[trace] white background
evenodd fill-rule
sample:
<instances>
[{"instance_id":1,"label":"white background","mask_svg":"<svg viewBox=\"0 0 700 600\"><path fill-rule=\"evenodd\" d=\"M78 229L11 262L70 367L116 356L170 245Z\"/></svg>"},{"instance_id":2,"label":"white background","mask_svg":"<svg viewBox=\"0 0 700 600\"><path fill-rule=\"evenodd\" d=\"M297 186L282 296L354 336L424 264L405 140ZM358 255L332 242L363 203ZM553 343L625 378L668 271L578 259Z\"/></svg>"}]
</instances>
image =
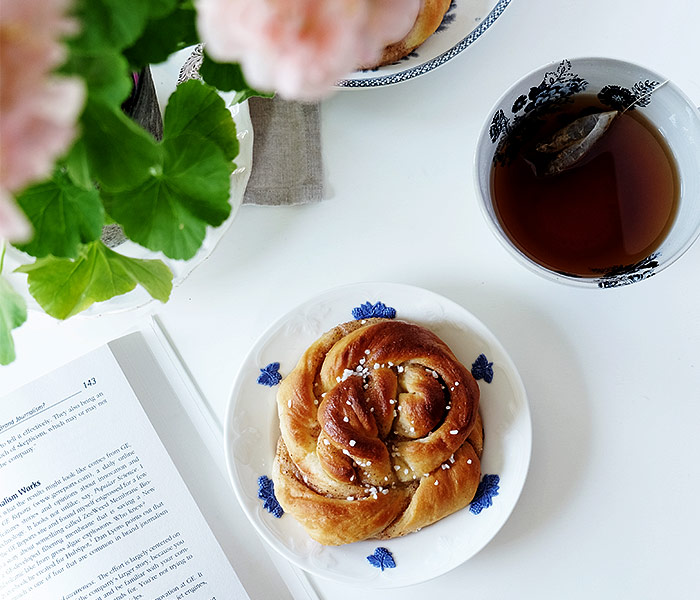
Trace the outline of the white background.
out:
<instances>
[{"instance_id":1,"label":"white background","mask_svg":"<svg viewBox=\"0 0 700 600\"><path fill-rule=\"evenodd\" d=\"M489 598L700 598L697 498L700 492L700 243L668 270L639 284L614 290L583 290L549 282L518 265L489 232L477 205L471 170L477 136L497 98L518 78L543 64L566 57L600 55L637 62L670 78L700 106L700 4L693 0L514 0L494 26L471 47L438 70L391 88L342 91L322 104L322 144L331 198L315 206L277 208L244 206L214 254L174 294L167 306L153 306L213 410L223 417L233 378L247 351L269 324L295 305L328 288L358 281L393 281L425 287L464 305L494 332L516 363L528 391L533 423L533 451L530 472L519 503L506 525L485 549L461 567L431 582L395 591L360 591L363 598L411 600L439 594ZM18 361L0 371L0 392L5 392L122 333L139 318L138 312L58 323L36 313L16 333ZM321 597L329 599L357 598L358 590L315 579Z\"/></svg>"}]
</instances>

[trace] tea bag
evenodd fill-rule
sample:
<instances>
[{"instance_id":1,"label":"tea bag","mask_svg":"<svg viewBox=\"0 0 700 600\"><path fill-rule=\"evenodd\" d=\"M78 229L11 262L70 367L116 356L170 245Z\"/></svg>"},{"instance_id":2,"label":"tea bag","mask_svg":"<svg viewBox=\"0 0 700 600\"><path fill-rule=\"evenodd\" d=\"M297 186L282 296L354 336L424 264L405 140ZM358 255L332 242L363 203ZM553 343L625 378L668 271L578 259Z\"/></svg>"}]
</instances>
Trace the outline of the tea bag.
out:
<instances>
[{"instance_id":1,"label":"tea bag","mask_svg":"<svg viewBox=\"0 0 700 600\"><path fill-rule=\"evenodd\" d=\"M605 133L620 111L609 111L589 115L579 118L556 132L548 139L537 144L535 148L540 153L553 154L552 158L547 162L542 173L547 176L558 174L573 166L586 156L593 146Z\"/></svg>"}]
</instances>

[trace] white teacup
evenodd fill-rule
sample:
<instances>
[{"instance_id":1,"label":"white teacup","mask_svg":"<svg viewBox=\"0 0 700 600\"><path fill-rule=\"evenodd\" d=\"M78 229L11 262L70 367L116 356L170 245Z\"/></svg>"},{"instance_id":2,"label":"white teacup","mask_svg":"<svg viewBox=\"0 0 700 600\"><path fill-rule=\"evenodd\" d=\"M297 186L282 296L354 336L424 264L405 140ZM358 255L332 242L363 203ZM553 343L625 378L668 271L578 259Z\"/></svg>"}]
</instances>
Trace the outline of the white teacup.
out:
<instances>
[{"instance_id":1,"label":"white teacup","mask_svg":"<svg viewBox=\"0 0 700 600\"><path fill-rule=\"evenodd\" d=\"M478 140L475 161L475 175L483 212L495 235L520 262L534 271L550 279L580 286L605 288L621 286L643 280L659 272L677 260L692 244L700 233L700 110L679 88L662 76L638 65L608 58L581 58L555 62L537 69L516 83L501 97L492 110ZM580 276L555 271L540 264L521 250L508 236L494 206L492 190L493 164L505 136L525 113L549 102L567 102L577 94L609 95L611 90L621 90L619 101L640 100L636 107L659 132L666 142L675 161L680 185L680 194L674 220L660 246L643 260L596 276Z\"/></svg>"}]
</instances>

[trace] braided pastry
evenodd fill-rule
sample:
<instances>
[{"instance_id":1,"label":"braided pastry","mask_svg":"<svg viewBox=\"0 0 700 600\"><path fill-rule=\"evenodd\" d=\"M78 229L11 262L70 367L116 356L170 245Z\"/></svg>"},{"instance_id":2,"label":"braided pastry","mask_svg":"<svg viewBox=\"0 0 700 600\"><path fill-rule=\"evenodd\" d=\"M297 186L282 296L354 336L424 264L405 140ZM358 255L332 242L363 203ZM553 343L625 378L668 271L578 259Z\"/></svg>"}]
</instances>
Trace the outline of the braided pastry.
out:
<instances>
[{"instance_id":1,"label":"braided pastry","mask_svg":"<svg viewBox=\"0 0 700 600\"><path fill-rule=\"evenodd\" d=\"M423 327L398 320L369 319L341 324L323 335L305 351L294 370L281 382L277 398L281 433L272 472L276 496L285 511L293 515L316 541L328 545L338 545L370 538L391 538L413 532L462 508L471 502L480 479L480 458L483 446L483 429L478 409L479 389L473 377L439 338Z\"/></svg>"},{"instance_id":2,"label":"braided pastry","mask_svg":"<svg viewBox=\"0 0 700 600\"><path fill-rule=\"evenodd\" d=\"M362 68L373 68L394 63L412 52L437 30L451 4L451 0L421 0L419 11L416 19L410 31L401 39L385 47L381 57L375 64L363 66Z\"/></svg>"}]
</instances>

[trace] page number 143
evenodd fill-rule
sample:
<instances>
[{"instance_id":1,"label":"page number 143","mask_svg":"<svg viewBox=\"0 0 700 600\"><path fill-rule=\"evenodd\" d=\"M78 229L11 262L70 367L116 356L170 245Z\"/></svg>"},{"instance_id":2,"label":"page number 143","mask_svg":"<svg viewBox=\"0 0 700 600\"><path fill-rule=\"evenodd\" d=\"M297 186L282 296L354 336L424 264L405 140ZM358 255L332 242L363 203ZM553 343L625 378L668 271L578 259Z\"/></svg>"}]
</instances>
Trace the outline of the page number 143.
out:
<instances>
[{"instance_id":1,"label":"page number 143","mask_svg":"<svg viewBox=\"0 0 700 600\"><path fill-rule=\"evenodd\" d=\"M83 385L86 389L92 386L96 385L96 378L92 377L94 378L90 378L83 382Z\"/></svg>"}]
</instances>

